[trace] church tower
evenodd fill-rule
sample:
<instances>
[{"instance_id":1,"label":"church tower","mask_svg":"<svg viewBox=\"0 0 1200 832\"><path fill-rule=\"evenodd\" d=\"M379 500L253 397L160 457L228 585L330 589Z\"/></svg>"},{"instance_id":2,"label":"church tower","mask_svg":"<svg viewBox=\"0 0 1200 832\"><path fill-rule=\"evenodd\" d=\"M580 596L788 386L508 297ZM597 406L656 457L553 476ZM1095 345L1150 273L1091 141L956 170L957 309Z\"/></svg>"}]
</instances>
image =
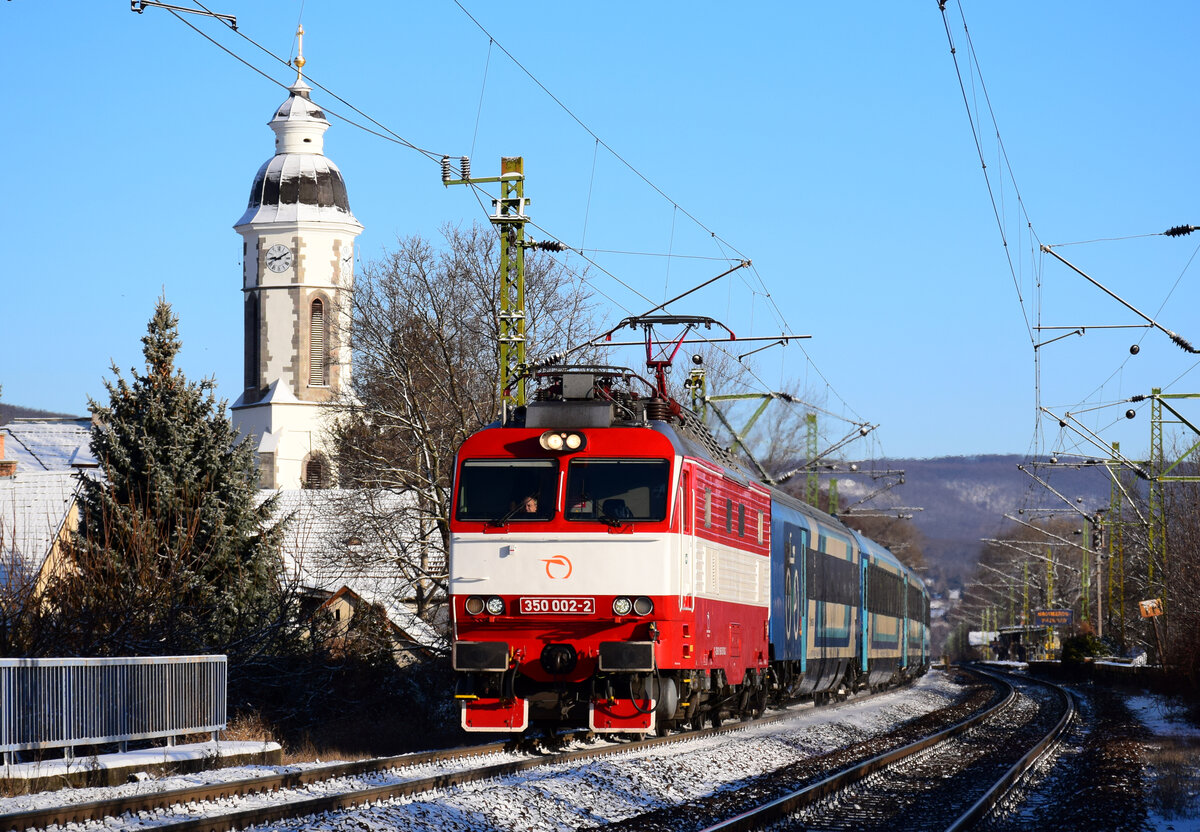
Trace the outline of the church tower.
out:
<instances>
[{"instance_id":1,"label":"church tower","mask_svg":"<svg viewBox=\"0 0 1200 832\"><path fill-rule=\"evenodd\" d=\"M275 133L275 155L262 165L254 180L247 209L233 228L243 237L243 287L245 331L244 390L230 410L235 425L242 434L255 437L262 488L324 487L332 484L331 459L324 447L326 405L348 389L350 372L349 307L353 285L354 241L363 229L351 212L342 173L323 153L323 135L331 124L310 98L311 88L303 81L302 27L296 79L288 97L268 124Z\"/></svg>"}]
</instances>

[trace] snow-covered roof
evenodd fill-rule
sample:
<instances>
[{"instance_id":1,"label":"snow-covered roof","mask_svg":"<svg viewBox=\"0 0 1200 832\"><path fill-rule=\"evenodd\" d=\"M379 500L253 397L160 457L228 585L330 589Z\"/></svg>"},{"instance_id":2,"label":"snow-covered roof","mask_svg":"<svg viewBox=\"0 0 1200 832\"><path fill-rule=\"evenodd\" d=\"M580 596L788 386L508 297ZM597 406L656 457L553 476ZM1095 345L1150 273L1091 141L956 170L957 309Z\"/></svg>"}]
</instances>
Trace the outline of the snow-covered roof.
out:
<instances>
[{"instance_id":1,"label":"snow-covered roof","mask_svg":"<svg viewBox=\"0 0 1200 832\"><path fill-rule=\"evenodd\" d=\"M238 228L252 223L334 221L362 228L351 212L344 180L338 167L323 154L323 135L330 125L324 114L309 98L310 88L299 79L290 89L291 95L277 110L269 125L276 135L276 155L263 164L255 177L246 211L233 227Z\"/></svg>"},{"instance_id":2,"label":"snow-covered roof","mask_svg":"<svg viewBox=\"0 0 1200 832\"><path fill-rule=\"evenodd\" d=\"M323 122L327 128L329 123L322 110L310 100L311 88L301 80L289 88L292 94L277 110L271 122L272 125L278 125L283 122Z\"/></svg>"},{"instance_id":3,"label":"snow-covered roof","mask_svg":"<svg viewBox=\"0 0 1200 832\"><path fill-rule=\"evenodd\" d=\"M94 467L98 464L90 451L90 418L67 419L16 419L0 428L6 434L5 445L5 458L16 461L18 472L45 471L71 471L79 467Z\"/></svg>"},{"instance_id":4,"label":"snow-covered roof","mask_svg":"<svg viewBox=\"0 0 1200 832\"><path fill-rule=\"evenodd\" d=\"M284 153L274 156L262 165L255 178L246 211L234 226L239 227L250 223L281 222L333 221L359 225L350 209L346 186L340 170L332 161L323 155Z\"/></svg>"},{"instance_id":5,"label":"snow-covered roof","mask_svg":"<svg viewBox=\"0 0 1200 832\"><path fill-rule=\"evenodd\" d=\"M50 471L22 471L18 468L16 476L0 478L0 585L8 585L16 579L32 580L40 570L67 518L78 484L75 472L69 469Z\"/></svg>"},{"instance_id":6,"label":"snow-covered roof","mask_svg":"<svg viewBox=\"0 0 1200 832\"><path fill-rule=\"evenodd\" d=\"M263 500L278 494L277 517L290 517L283 546L286 573L305 587L331 593L347 587L370 603L380 605L394 623L419 644L440 650L446 642L436 630L412 612L402 600L412 595L410 580L397 565L398 559L414 557L418 546L411 545L417 534L396 533L395 525L385 521L381 527L374 526L365 516L399 518L396 522L403 525L414 503L410 497L392 492L343 489L287 489L261 492ZM430 571L445 570L445 555L438 549L430 551Z\"/></svg>"}]
</instances>

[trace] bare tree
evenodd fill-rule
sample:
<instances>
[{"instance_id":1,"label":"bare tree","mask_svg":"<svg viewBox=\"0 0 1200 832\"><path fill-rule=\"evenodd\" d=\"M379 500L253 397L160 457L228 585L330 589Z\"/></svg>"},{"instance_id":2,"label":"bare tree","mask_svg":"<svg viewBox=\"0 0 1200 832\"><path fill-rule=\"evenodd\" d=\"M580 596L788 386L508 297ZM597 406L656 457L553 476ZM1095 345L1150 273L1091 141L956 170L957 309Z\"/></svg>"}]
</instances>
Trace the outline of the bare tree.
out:
<instances>
[{"instance_id":1,"label":"bare tree","mask_svg":"<svg viewBox=\"0 0 1200 832\"><path fill-rule=\"evenodd\" d=\"M1166 570L1165 583L1169 585L1164 631L1167 640L1164 646L1168 661L1188 677L1193 689L1200 688L1200 481L1174 483L1168 492L1167 519L1168 559L1163 566ZM1194 476L1200 472L1200 452L1193 452L1187 462L1179 467L1175 473Z\"/></svg>"},{"instance_id":2,"label":"bare tree","mask_svg":"<svg viewBox=\"0 0 1200 832\"><path fill-rule=\"evenodd\" d=\"M351 390L337 403L333 429L340 483L356 493L342 513L348 526L365 528L380 546L362 547L347 557L380 559L404 577L408 600L422 617L432 619L445 595L450 495L454 456L465 437L496 419L499 409L499 271L497 238L494 229L474 224L467 228L444 226L440 249L418 236L403 238L382 261L367 264L356 280L350 314L354 375ZM547 255L530 251L525 254L527 338L531 345L530 360L581 342L595 331L592 300L580 280Z\"/></svg>"},{"instance_id":3,"label":"bare tree","mask_svg":"<svg viewBox=\"0 0 1200 832\"><path fill-rule=\"evenodd\" d=\"M925 536L910 520L901 518L896 514L886 515L882 513L859 516L852 514L839 515L839 519L847 525L888 549L904 564L918 571L926 568L924 553Z\"/></svg>"}]
</instances>

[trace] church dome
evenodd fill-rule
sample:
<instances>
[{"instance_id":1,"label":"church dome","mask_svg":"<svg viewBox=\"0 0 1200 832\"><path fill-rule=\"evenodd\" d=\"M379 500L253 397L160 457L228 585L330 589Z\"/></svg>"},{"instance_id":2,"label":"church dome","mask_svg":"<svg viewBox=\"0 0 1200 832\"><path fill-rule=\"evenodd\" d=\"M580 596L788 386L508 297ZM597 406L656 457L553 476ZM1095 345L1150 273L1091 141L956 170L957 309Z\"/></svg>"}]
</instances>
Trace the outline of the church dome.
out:
<instances>
[{"instance_id":1,"label":"church dome","mask_svg":"<svg viewBox=\"0 0 1200 832\"><path fill-rule=\"evenodd\" d=\"M323 135L330 125L323 112L309 98L310 88L299 78L290 89L291 95L277 110L269 125L276 134L276 154L261 166L255 178L246 211L235 224L235 228L252 223L330 221L348 223L361 227L351 212L344 180L338 167L323 154Z\"/></svg>"},{"instance_id":2,"label":"church dome","mask_svg":"<svg viewBox=\"0 0 1200 832\"><path fill-rule=\"evenodd\" d=\"M285 153L276 155L260 167L253 183L247 209L235 226L258 222L295 222L328 220L357 223L350 209L346 187L341 172L333 162L322 155Z\"/></svg>"}]
</instances>

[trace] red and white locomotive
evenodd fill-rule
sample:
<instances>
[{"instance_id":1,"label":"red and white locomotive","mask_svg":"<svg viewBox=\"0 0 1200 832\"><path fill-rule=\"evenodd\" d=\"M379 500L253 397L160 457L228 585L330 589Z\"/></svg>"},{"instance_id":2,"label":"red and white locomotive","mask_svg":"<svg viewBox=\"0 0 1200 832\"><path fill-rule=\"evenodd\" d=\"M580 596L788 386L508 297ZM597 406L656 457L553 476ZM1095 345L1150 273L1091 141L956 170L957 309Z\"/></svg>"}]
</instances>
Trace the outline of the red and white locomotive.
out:
<instances>
[{"instance_id":1,"label":"red and white locomotive","mask_svg":"<svg viewBox=\"0 0 1200 832\"><path fill-rule=\"evenodd\" d=\"M453 614L453 662L466 731L523 732L534 726L584 725L597 732L639 733L760 712L770 699L798 694L827 695L851 685L891 683L924 671L928 662L928 605L923 585L889 553L831 518L756 481L718 444L695 416L664 395L661 382L639 396L633 371L605 367L567 367L540 375L541 388L522 414L468 437L458 454L451 521L450 586Z\"/></svg>"}]
</instances>

